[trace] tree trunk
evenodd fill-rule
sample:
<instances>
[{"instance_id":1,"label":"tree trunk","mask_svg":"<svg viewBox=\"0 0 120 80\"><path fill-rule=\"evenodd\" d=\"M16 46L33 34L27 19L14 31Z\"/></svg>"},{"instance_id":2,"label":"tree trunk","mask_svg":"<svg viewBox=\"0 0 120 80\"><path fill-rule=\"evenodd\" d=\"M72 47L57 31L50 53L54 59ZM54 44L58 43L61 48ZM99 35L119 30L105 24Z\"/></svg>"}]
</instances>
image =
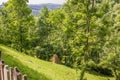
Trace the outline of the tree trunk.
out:
<instances>
[{"instance_id":1,"label":"tree trunk","mask_svg":"<svg viewBox=\"0 0 120 80\"><path fill-rule=\"evenodd\" d=\"M86 65L89 59L89 54L90 56L89 52L90 54L89 45L89 41L90 27L90 19L91 21L89 10L89 4L86 4L86 9L87 11L86 16L87 14L86 21L86 28L87 26L85 33L86 31L86 40L85 47L84 60L84 64L85 62L84 69L83 67L80 75L80 80L83 80L86 69L87 65ZM89 2L90 4L90 1Z\"/></svg>"}]
</instances>

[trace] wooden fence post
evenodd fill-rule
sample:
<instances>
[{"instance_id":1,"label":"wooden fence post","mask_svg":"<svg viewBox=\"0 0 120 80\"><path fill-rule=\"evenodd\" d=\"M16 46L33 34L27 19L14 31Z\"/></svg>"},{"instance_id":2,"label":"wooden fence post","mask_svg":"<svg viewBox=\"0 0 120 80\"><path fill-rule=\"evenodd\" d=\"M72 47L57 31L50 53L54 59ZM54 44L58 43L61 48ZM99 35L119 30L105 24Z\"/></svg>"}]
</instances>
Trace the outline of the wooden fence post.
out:
<instances>
[{"instance_id":1,"label":"wooden fence post","mask_svg":"<svg viewBox=\"0 0 120 80\"><path fill-rule=\"evenodd\" d=\"M17 76L17 80L22 80L22 74L20 72Z\"/></svg>"},{"instance_id":2,"label":"wooden fence post","mask_svg":"<svg viewBox=\"0 0 120 80\"><path fill-rule=\"evenodd\" d=\"M5 65L4 68L4 80L9 80L9 74L8 71L9 73L8 69L8 65Z\"/></svg>"},{"instance_id":3,"label":"wooden fence post","mask_svg":"<svg viewBox=\"0 0 120 80\"><path fill-rule=\"evenodd\" d=\"M11 66L9 69L9 79L12 80L13 80L13 70Z\"/></svg>"},{"instance_id":4,"label":"wooden fence post","mask_svg":"<svg viewBox=\"0 0 120 80\"><path fill-rule=\"evenodd\" d=\"M13 80L22 80L22 76L17 67L15 67L13 71Z\"/></svg>"},{"instance_id":5,"label":"wooden fence post","mask_svg":"<svg viewBox=\"0 0 120 80\"><path fill-rule=\"evenodd\" d=\"M16 66L13 70L13 80L17 80L17 68Z\"/></svg>"},{"instance_id":6,"label":"wooden fence post","mask_svg":"<svg viewBox=\"0 0 120 80\"><path fill-rule=\"evenodd\" d=\"M2 56L2 52L0 51L0 80L27 80L27 76L26 75L22 75L19 71L17 67L16 66L13 70L12 67L8 68L8 65L4 65L4 61L2 61L2 57L1 56Z\"/></svg>"},{"instance_id":7,"label":"wooden fence post","mask_svg":"<svg viewBox=\"0 0 120 80\"><path fill-rule=\"evenodd\" d=\"M3 65L1 61L0 62L0 80L2 79L2 65Z\"/></svg>"},{"instance_id":8,"label":"wooden fence post","mask_svg":"<svg viewBox=\"0 0 120 80\"><path fill-rule=\"evenodd\" d=\"M0 61L0 80L4 80L4 61Z\"/></svg>"},{"instance_id":9,"label":"wooden fence post","mask_svg":"<svg viewBox=\"0 0 120 80\"><path fill-rule=\"evenodd\" d=\"M27 75L23 75L22 78L22 80L27 80Z\"/></svg>"}]
</instances>

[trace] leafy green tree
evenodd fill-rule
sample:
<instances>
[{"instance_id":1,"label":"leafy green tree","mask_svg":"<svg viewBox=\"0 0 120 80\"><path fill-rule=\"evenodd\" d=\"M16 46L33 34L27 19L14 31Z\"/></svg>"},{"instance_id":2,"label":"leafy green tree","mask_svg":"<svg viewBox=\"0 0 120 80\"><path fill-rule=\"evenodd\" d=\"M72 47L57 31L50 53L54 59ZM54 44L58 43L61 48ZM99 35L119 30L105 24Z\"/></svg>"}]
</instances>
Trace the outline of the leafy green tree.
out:
<instances>
[{"instance_id":1,"label":"leafy green tree","mask_svg":"<svg viewBox=\"0 0 120 80\"><path fill-rule=\"evenodd\" d=\"M32 14L31 16L31 11L32 11L28 6L27 4L28 0L9 0L4 6L4 10L6 11L8 16L7 17L9 20L10 21L5 23L9 24L9 27L6 28L9 28L10 32L9 35L11 38L11 44L12 42L11 46L22 52L26 49L24 48L27 48L27 43L28 45L27 40L28 42L27 37L28 37L27 33L28 35L28 31L31 25L32 26L34 24L34 20Z\"/></svg>"},{"instance_id":2,"label":"leafy green tree","mask_svg":"<svg viewBox=\"0 0 120 80\"><path fill-rule=\"evenodd\" d=\"M38 46L36 48L36 52L37 50L36 56L40 58L41 59L49 60L50 59L50 55L52 52L51 53L52 47L49 42L49 37L51 36L49 36L52 29L51 23L50 25L47 20L47 19L49 15L49 11L47 7L44 7L44 9L43 7L41 11L36 25L37 27L38 42Z\"/></svg>"},{"instance_id":3,"label":"leafy green tree","mask_svg":"<svg viewBox=\"0 0 120 80\"><path fill-rule=\"evenodd\" d=\"M38 20L36 20L36 25L34 19L32 15L31 14L31 10L26 4L28 0L9 0L4 6L4 7L0 9L0 39L2 44L4 40L4 43L9 44L13 47L20 51L24 51L27 53L31 53L36 56L41 59L47 60L51 60L50 59L53 54L57 54L60 59L62 63L70 67L76 67L80 69L81 69L80 78L80 80L84 80L84 75L86 71L92 68L106 68L112 71L113 75L115 76L116 80L119 80L120 74L120 37L119 38L120 32L120 14L119 16L120 10L120 5L119 0L69 0L64 4L62 8L59 8L55 10L51 10L51 11L46 7L43 8L40 13Z\"/></svg>"},{"instance_id":4,"label":"leafy green tree","mask_svg":"<svg viewBox=\"0 0 120 80\"><path fill-rule=\"evenodd\" d=\"M104 19L106 18L106 20L101 20L104 22L108 22L107 23L106 25L106 23L103 23L108 27L107 30L108 33L106 35L106 39L107 39L104 46L102 47L104 47L103 52L103 58L102 56L100 65L103 65L101 66L106 67L112 70L113 74L114 75L116 80L119 80L120 78L120 68L119 70L120 65L118 64L120 64L120 60L119 55L120 57L120 51L119 53L120 49L120 42L119 44L120 40L119 35L120 35L119 28L119 19L120 21L119 15L119 11L120 13L119 8L120 8L119 4L114 3L114 5L112 5L110 10L108 12L107 16L104 16ZM107 19L108 17L109 19L108 21ZM109 24L108 26L107 24Z\"/></svg>"},{"instance_id":5,"label":"leafy green tree","mask_svg":"<svg viewBox=\"0 0 120 80\"><path fill-rule=\"evenodd\" d=\"M65 37L66 37L64 34L65 25L64 24L64 20L65 16L63 10L61 9L57 9L53 11L50 11L49 16L49 18L47 19L50 24L52 24L53 28L52 26L52 30L50 36L52 37L49 38L50 42L51 46L52 44L53 50L53 54L57 54L58 55L60 59L63 64L67 65L67 60L65 59L64 61L64 57L65 58L67 54L69 54L67 51L67 46L66 48L67 43L64 43L67 41Z\"/></svg>"},{"instance_id":6,"label":"leafy green tree","mask_svg":"<svg viewBox=\"0 0 120 80\"><path fill-rule=\"evenodd\" d=\"M68 1L64 8L67 16L66 19L66 23L67 23L66 27L66 31L69 36L71 37L69 41L68 39L68 45L69 43L73 54L72 55L76 56L72 59L74 59L74 63L76 61L77 66L80 66L82 70L80 78L80 80L83 80L83 77L85 72L89 67L90 66L95 64L96 62L97 61L93 58L97 58L97 52L95 52L99 49L99 45L97 45L97 36L96 32L97 28L96 21L97 17L96 13L97 13L96 9L95 2L94 0L92 2L89 0L84 0L86 1L80 0L81 1L75 0L70 0L70 1L68 0ZM94 57L93 56L94 55L95 55Z\"/></svg>"},{"instance_id":7,"label":"leafy green tree","mask_svg":"<svg viewBox=\"0 0 120 80\"><path fill-rule=\"evenodd\" d=\"M0 40L1 42L0 43L5 44L11 43L11 39L8 33L11 31L7 28L9 24L8 25L9 22L8 18L6 17L8 16L6 12L2 6L0 9ZM7 21L8 23L6 23Z\"/></svg>"}]
</instances>

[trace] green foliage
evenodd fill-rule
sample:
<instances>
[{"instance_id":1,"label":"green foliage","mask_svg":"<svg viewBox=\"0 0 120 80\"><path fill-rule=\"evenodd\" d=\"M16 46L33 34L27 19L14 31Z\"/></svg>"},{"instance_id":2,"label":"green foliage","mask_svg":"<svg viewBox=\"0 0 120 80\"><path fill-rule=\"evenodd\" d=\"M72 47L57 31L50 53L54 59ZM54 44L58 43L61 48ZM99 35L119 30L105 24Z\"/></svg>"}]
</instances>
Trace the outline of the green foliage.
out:
<instances>
[{"instance_id":1,"label":"green foliage","mask_svg":"<svg viewBox=\"0 0 120 80\"><path fill-rule=\"evenodd\" d=\"M64 4L62 8L59 8L55 10L50 10L46 7L43 8L40 13L39 17L35 20L31 14L31 10L27 5L27 0L10 0L1 8L0 9L0 43L8 45L18 50L18 51L22 51L29 55L37 57L41 59L49 61L53 55L53 54L57 54L60 59L61 63L68 66L73 68L77 68L82 70L80 79L82 80L84 79L84 75L87 71L92 70L97 70L100 72L105 69L111 70L113 75L118 79L120 71L119 66L120 68L120 36L119 38L120 32L120 5L119 0L69 0Z\"/></svg>"},{"instance_id":2,"label":"green foliage","mask_svg":"<svg viewBox=\"0 0 120 80\"><path fill-rule=\"evenodd\" d=\"M32 57L29 56L21 53L15 50L5 46L1 45L0 46L0 50L1 50L3 54L1 55L3 55L2 58L5 62L6 65L7 63L10 67L14 67L17 66L23 74L27 74L29 80L76 80L76 72L75 70L65 66L56 64L53 64L50 62L45 61ZM114 78L112 77L102 76L95 74L97 75L86 73L85 77L90 80L94 80L92 79L99 80L105 80L109 78L110 80L114 80Z\"/></svg>"},{"instance_id":3,"label":"green foliage","mask_svg":"<svg viewBox=\"0 0 120 80\"><path fill-rule=\"evenodd\" d=\"M8 38L6 39L9 40L10 46L22 52L26 50L29 47L26 45L30 44L27 42L29 42L27 38L28 38L28 35L30 28L31 30L31 26L34 27L33 24L34 26L34 20L32 15L31 14L31 10L28 6L27 4L28 0L10 0L5 4L3 6L3 11L6 13L2 15L3 20L2 21L1 28L5 27L4 28L4 35L2 36L7 36L5 35L6 33L8 37L4 37L6 38L4 39Z\"/></svg>"}]
</instances>

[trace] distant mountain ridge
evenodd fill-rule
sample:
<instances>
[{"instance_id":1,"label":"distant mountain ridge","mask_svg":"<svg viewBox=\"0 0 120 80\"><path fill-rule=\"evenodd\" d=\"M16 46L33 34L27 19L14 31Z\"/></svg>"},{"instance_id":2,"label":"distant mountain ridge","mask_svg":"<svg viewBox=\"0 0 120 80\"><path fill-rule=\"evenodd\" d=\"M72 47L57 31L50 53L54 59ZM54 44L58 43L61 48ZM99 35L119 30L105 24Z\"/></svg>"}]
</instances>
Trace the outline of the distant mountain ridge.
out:
<instances>
[{"instance_id":1,"label":"distant mountain ridge","mask_svg":"<svg viewBox=\"0 0 120 80\"><path fill-rule=\"evenodd\" d=\"M49 10L55 10L57 8L61 8L63 6L60 4L46 3L48 4L28 4L29 6L32 10L32 14L34 15L38 15L40 11L44 6L48 7Z\"/></svg>"},{"instance_id":2,"label":"distant mountain ridge","mask_svg":"<svg viewBox=\"0 0 120 80\"><path fill-rule=\"evenodd\" d=\"M63 5L58 4L48 3L46 4L29 4L29 7L36 10L40 10L42 7L47 6L48 8L53 10L57 8L59 8Z\"/></svg>"},{"instance_id":3,"label":"distant mountain ridge","mask_svg":"<svg viewBox=\"0 0 120 80\"><path fill-rule=\"evenodd\" d=\"M28 4L28 5L32 10L32 14L35 15L39 15L40 10L45 6L50 10L55 10L57 8L61 8L62 6L62 4L55 4L51 3L47 3L45 4ZM0 5L1 8L3 6L1 5Z\"/></svg>"}]
</instances>

